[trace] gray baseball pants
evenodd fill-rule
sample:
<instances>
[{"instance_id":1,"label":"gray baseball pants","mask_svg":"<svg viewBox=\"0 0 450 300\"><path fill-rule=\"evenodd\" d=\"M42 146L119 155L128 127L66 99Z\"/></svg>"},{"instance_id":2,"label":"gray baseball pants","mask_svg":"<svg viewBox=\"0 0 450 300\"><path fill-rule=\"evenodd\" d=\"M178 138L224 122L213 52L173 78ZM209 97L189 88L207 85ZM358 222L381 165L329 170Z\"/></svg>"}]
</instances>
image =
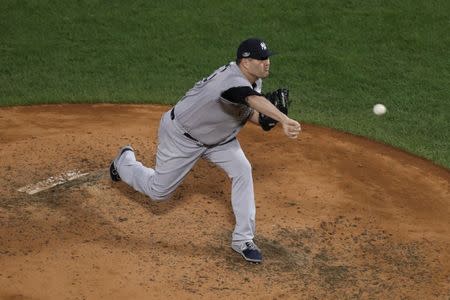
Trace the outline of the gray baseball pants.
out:
<instances>
[{"instance_id":1,"label":"gray baseball pants","mask_svg":"<svg viewBox=\"0 0 450 300\"><path fill-rule=\"evenodd\" d=\"M232 241L249 241L254 238L255 228L255 208L252 169L250 164L236 139L228 143L209 148L199 144L184 135L184 131L178 124L176 120L172 120L169 111L162 116L158 134L159 142L157 150L155 170L144 166L135 158L133 151L126 151L116 163L116 168L122 180L138 191L148 196L155 201L164 200L170 197L199 159L205 158L223 169L228 175L232 181L232 187L231 200L236 222L235 228L232 237Z\"/></svg>"}]
</instances>

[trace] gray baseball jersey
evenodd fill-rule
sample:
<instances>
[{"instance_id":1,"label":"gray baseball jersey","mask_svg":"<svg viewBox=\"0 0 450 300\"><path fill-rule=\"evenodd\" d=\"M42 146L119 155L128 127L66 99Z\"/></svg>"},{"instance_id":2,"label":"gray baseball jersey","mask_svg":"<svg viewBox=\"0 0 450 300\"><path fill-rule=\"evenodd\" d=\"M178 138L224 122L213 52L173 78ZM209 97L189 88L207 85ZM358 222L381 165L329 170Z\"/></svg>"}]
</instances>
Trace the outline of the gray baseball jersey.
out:
<instances>
[{"instance_id":1,"label":"gray baseball jersey","mask_svg":"<svg viewBox=\"0 0 450 300\"><path fill-rule=\"evenodd\" d=\"M176 119L180 126L190 135L205 145L214 145L234 138L245 123L252 114L252 109L246 105L245 101L238 101L235 99L226 99L223 94L233 88L240 88L245 87L253 89L257 95L261 92L262 84L262 79L257 80L253 86L242 73L236 63L230 61L230 63L218 69L209 76L197 82L180 100L176 105L174 109L176 115Z\"/></svg>"},{"instance_id":2,"label":"gray baseball jersey","mask_svg":"<svg viewBox=\"0 0 450 300\"><path fill-rule=\"evenodd\" d=\"M145 167L141 162L137 161L134 152L128 151L116 159L114 163L122 180L138 191L143 193L155 200L163 200L168 198L175 190L200 158L207 159L224 170L232 180L231 201L236 220L236 224L232 236L233 242L249 241L253 239L255 231L255 207L252 172L252 168L235 136L252 114L252 109L247 105L245 98L250 95L258 95L261 91L261 80L257 80L253 85L247 80L235 63L231 63L218 69L208 77L200 81L181 98L174 108L163 115L158 132L158 146L156 156L156 164L154 168Z\"/></svg>"}]
</instances>

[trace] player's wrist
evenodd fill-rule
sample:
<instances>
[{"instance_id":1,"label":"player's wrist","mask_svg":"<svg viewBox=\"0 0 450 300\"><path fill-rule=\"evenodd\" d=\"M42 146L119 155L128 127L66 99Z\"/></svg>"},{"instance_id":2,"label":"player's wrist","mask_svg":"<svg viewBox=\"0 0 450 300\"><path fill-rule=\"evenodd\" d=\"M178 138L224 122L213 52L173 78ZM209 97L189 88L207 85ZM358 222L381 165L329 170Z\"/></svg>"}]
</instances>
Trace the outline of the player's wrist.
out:
<instances>
[{"instance_id":1,"label":"player's wrist","mask_svg":"<svg viewBox=\"0 0 450 300\"><path fill-rule=\"evenodd\" d=\"M287 124L285 125L289 124L291 119L287 116L285 114L281 113L281 115L282 115L280 120L279 122L283 124Z\"/></svg>"}]
</instances>

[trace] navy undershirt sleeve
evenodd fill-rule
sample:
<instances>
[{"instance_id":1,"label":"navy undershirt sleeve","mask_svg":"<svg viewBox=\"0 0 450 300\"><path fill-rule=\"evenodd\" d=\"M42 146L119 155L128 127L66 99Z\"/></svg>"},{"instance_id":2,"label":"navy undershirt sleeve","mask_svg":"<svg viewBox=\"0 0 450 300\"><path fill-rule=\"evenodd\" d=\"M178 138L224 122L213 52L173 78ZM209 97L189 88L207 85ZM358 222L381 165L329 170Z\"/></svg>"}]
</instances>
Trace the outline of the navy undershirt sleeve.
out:
<instances>
[{"instance_id":1,"label":"navy undershirt sleeve","mask_svg":"<svg viewBox=\"0 0 450 300\"><path fill-rule=\"evenodd\" d=\"M234 87L227 90L222 93L221 96L225 99L229 101L234 103L238 103L248 105L246 101L245 100L248 96L255 95L261 96L261 94L251 88L252 87L246 86L242 86L240 87Z\"/></svg>"}]
</instances>

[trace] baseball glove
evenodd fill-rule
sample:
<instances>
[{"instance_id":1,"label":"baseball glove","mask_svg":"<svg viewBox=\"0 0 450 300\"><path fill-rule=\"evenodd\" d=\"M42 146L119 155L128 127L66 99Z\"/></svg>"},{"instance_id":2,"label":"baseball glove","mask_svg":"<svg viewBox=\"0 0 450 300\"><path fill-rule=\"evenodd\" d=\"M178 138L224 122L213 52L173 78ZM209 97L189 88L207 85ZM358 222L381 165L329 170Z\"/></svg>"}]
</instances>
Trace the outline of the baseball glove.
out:
<instances>
[{"instance_id":1,"label":"baseball glove","mask_svg":"<svg viewBox=\"0 0 450 300\"><path fill-rule=\"evenodd\" d=\"M285 88L281 88L269 93L265 94L264 93L264 97L268 99L278 110L287 115L288 115L288 110L290 105L289 96L289 90ZM263 129L263 130L268 131L272 129L279 122L261 113L259 115L259 123Z\"/></svg>"}]
</instances>

